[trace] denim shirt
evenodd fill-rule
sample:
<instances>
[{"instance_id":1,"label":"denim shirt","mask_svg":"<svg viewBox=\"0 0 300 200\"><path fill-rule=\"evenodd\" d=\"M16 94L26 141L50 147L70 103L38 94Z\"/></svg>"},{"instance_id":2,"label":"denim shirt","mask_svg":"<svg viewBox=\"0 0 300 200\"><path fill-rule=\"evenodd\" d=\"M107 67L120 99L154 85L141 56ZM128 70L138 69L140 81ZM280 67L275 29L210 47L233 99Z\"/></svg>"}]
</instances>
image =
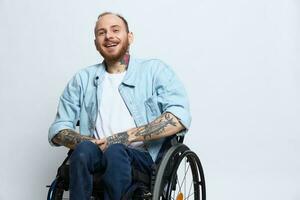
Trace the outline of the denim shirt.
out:
<instances>
[{"instance_id":1,"label":"denim shirt","mask_svg":"<svg viewBox=\"0 0 300 200\"><path fill-rule=\"evenodd\" d=\"M135 59L131 55L126 75L119 87L119 91L137 127L147 124L151 122L165 112L169 112L177 117L186 130L177 134L184 134L190 126L191 120L188 99L184 87L170 67L161 61L156 59ZM55 120L49 130L48 139L51 145L54 145L51 140L60 130L67 129L71 129L75 130L77 121L80 121L79 131L81 135L93 136L95 129L99 105L101 104L102 84L105 72L105 66L103 62L83 69L76 73L73 78L69 81L60 98ZM144 142L154 162L164 139L164 138L158 140Z\"/></svg>"}]
</instances>

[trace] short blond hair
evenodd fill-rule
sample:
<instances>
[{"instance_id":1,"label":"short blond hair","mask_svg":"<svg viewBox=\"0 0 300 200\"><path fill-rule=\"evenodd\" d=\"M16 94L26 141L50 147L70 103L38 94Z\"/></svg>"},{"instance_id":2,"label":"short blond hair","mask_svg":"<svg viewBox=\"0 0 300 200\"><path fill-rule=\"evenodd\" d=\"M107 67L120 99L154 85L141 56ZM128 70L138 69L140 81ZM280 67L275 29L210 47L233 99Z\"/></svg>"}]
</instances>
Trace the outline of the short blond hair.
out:
<instances>
[{"instance_id":1,"label":"short blond hair","mask_svg":"<svg viewBox=\"0 0 300 200\"><path fill-rule=\"evenodd\" d=\"M99 20L100 18L106 15L110 15L108 14L114 15L118 17L122 20L125 25L127 33L129 33L129 28L127 20L121 15L117 13L109 12L104 12L100 14L97 19Z\"/></svg>"}]
</instances>

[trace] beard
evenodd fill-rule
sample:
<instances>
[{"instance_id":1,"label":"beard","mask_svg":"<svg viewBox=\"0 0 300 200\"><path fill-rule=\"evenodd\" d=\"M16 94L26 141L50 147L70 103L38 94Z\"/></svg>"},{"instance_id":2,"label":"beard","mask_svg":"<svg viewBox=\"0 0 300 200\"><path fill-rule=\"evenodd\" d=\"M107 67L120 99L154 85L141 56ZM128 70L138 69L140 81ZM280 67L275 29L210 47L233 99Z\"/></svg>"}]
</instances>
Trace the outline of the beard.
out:
<instances>
[{"instance_id":1,"label":"beard","mask_svg":"<svg viewBox=\"0 0 300 200\"><path fill-rule=\"evenodd\" d=\"M125 41L123 42L125 43L121 43L117 44L122 46L121 47L116 53L108 53L103 50L103 48L100 48L99 51L101 55L107 63L108 62L117 62L121 60L126 53L129 47L129 41L127 40Z\"/></svg>"}]
</instances>

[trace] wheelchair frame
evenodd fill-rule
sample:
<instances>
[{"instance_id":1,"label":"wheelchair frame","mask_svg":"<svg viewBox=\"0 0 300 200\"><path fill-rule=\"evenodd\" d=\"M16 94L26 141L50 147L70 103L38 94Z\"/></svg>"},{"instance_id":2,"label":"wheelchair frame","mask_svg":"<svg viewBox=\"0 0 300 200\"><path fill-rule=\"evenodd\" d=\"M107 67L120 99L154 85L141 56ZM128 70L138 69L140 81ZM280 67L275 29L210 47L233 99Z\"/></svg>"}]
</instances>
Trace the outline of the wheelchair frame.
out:
<instances>
[{"instance_id":1,"label":"wheelchair frame","mask_svg":"<svg viewBox=\"0 0 300 200\"><path fill-rule=\"evenodd\" d=\"M176 189L177 175L177 169L185 157L187 163L189 162L192 173L194 193L193 192L194 200L206 200L206 190L204 174L200 160L196 154L183 144L183 137L167 138L163 145L163 151L159 153L155 168L150 178L144 176L144 174L138 173L137 177L133 172L134 179L143 184L137 184L138 188L131 194L127 195L121 199L127 199L131 198L135 200L167 200L171 199L171 193ZM48 191L47 200L61 200L62 198L63 192L68 190L69 183L68 180L68 170L64 169L64 167L68 167L67 162L70 152L58 170L57 176L50 186ZM97 180L94 180L93 195L98 196L93 198L97 200L101 191L96 185ZM180 200L184 198L177 195L176 199Z\"/></svg>"}]
</instances>

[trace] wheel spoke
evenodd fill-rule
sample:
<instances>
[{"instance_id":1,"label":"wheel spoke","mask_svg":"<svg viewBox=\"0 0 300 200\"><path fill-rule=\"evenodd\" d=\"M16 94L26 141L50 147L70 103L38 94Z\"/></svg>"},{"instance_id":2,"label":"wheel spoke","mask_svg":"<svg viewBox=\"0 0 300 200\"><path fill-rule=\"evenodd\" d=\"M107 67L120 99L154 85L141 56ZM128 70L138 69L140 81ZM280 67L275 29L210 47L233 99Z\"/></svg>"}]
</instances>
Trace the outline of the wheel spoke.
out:
<instances>
[{"instance_id":1,"label":"wheel spoke","mask_svg":"<svg viewBox=\"0 0 300 200\"><path fill-rule=\"evenodd\" d=\"M173 193L173 199L175 199L176 189Z\"/></svg>"},{"instance_id":2,"label":"wheel spoke","mask_svg":"<svg viewBox=\"0 0 300 200\"><path fill-rule=\"evenodd\" d=\"M183 185L183 180L184 182L187 172L189 171L190 165L188 165L188 169L185 171L185 174L182 181L180 185L180 189L182 185ZM181 191L182 190L180 190L180 191Z\"/></svg>"},{"instance_id":3,"label":"wheel spoke","mask_svg":"<svg viewBox=\"0 0 300 200\"><path fill-rule=\"evenodd\" d=\"M179 189L179 193L181 190L181 185L180 185L178 177L176 179L176 186L178 183Z\"/></svg>"},{"instance_id":4,"label":"wheel spoke","mask_svg":"<svg viewBox=\"0 0 300 200\"><path fill-rule=\"evenodd\" d=\"M175 198L176 197L171 197L172 200L175 200ZM175 192L174 195L175 196Z\"/></svg>"},{"instance_id":5,"label":"wheel spoke","mask_svg":"<svg viewBox=\"0 0 300 200\"><path fill-rule=\"evenodd\" d=\"M189 197L194 195L194 193L191 194L185 198L183 199L185 200L189 198Z\"/></svg>"},{"instance_id":6,"label":"wheel spoke","mask_svg":"<svg viewBox=\"0 0 300 200\"><path fill-rule=\"evenodd\" d=\"M189 190L189 192L188 196L190 196L190 194L193 182L191 182Z\"/></svg>"}]
</instances>

